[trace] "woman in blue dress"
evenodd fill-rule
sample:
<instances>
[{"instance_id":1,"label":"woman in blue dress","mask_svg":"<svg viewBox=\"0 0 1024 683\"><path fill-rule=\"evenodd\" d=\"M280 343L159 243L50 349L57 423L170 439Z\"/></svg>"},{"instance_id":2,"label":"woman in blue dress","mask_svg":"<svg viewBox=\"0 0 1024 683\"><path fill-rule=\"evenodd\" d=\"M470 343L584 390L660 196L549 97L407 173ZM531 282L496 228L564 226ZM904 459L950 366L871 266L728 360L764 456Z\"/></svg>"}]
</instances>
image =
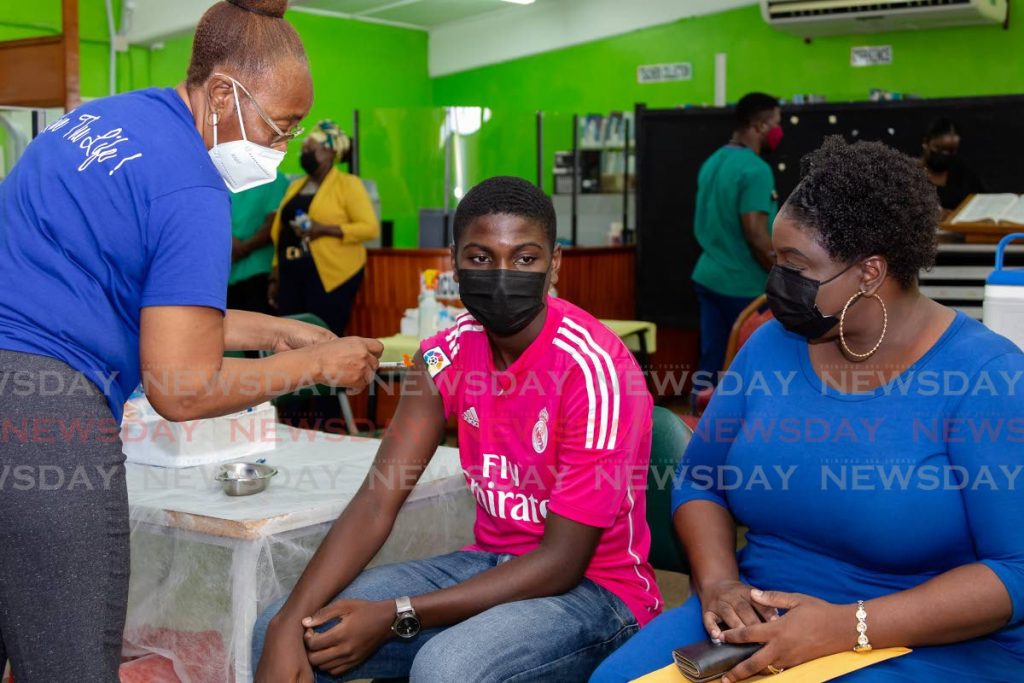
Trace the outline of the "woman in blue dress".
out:
<instances>
[{"instance_id":1,"label":"woman in blue dress","mask_svg":"<svg viewBox=\"0 0 1024 683\"><path fill-rule=\"evenodd\" d=\"M690 559L693 595L682 607L664 613L607 660L594 674L592 681L628 681L671 663L672 649L710 637L733 643L763 643L761 650L722 678L731 683L846 650L908 646L912 652L837 679L845 683L891 683L917 681L1024 681L1024 477L1024 355L1015 345L973 320L926 297L917 286L918 272L934 262L937 211L934 190L915 161L878 143L847 144L835 137L805 160L805 175L774 223L773 244L777 260L766 289L776 320L763 326L742 349L699 424L674 481L674 524ZM748 526L745 548L735 554L736 524Z\"/></svg>"}]
</instances>

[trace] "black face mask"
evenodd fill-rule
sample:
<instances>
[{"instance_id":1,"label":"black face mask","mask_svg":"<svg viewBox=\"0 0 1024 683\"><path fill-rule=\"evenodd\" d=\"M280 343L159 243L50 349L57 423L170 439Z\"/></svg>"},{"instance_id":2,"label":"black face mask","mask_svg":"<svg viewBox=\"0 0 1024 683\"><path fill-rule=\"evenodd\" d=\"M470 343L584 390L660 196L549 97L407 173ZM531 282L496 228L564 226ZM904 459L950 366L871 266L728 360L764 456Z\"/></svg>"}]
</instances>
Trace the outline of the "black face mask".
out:
<instances>
[{"instance_id":1,"label":"black face mask","mask_svg":"<svg viewBox=\"0 0 1024 683\"><path fill-rule=\"evenodd\" d=\"M302 152L300 156L300 164L302 168L307 175L313 175L318 171L320 164L316 157L316 153L308 150Z\"/></svg>"},{"instance_id":2,"label":"black face mask","mask_svg":"<svg viewBox=\"0 0 1024 683\"><path fill-rule=\"evenodd\" d=\"M486 330L498 336L510 336L524 329L542 311L546 298L546 272L527 272L502 269L481 270L469 269L458 269L460 296L467 309Z\"/></svg>"},{"instance_id":3,"label":"black face mask","mask_svg":"<svg viewBox=\"0 0 1024 683\"><path fill-rule=\"evenodd\" d=\"M929 150L925 159L926 164L929 169L937 173L945 172L949 170L955 157L954 153L947 151L939 151Z\"/></svg>"},{"instance_id":4,"label":"black face mask","mask_svg":"<svg viewBox=\"0 0 1024 683\"><path fill-rule=\"evenodd\" d=\"M767 281L766 294L769 306L775 318L789 331L811 339L821 338L831 330L839 321L835 315L824 316L816 305L816 298L820 287L831 282L846 272L852 265L825 281L819 281L804 277L794 270L776 265L771 270Z\"/></svg>"}]
</instances>

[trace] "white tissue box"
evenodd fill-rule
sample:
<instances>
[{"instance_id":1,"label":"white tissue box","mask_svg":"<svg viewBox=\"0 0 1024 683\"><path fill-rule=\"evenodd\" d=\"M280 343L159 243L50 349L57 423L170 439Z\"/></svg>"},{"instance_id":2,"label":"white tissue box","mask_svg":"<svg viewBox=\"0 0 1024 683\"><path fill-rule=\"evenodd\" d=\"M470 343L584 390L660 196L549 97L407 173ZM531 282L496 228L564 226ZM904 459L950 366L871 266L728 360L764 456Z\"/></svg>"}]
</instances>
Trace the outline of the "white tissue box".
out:
<instances>
[{"instance_id":1,"label":"white tissue box","mask_svg":"<svg viewBox=\"0 0 1024 683\"><path fill-rule=\"evenodd\" d=\"M277 411L270 402L230 415L179 423L169 422L158 414L143 395L127 401L121 427L123 450L129 462L163 467L180 468L219 463L246 458L272 450L277 442Z\"/></svg>"}]
</instances>

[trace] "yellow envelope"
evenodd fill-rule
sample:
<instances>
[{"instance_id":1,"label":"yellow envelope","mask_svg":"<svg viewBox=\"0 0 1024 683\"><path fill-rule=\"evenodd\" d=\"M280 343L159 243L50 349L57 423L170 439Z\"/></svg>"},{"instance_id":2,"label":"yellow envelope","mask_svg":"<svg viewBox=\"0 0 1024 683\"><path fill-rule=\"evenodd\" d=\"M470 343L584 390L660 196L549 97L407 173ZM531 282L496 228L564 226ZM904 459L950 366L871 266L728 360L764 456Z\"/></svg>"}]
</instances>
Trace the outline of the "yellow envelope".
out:
<instances>
[{"instance_id":1,"label":"yellow envelope","mask_svg":"<svg viewBox=\"0 0 1024 683\"><path fill-rule=\"evenodd\" d=\"M776 675L759 675L746 679L744 683L758 681L771 681L771 683L821 683L889 659L904 655L912 651L907 648L896 648L878 649L863 653L849 651L839 653L807 662ZM635 680L631 683L688 683L687 679L681 674L675 665L670 665L664 668ZM719 679L715 679L712 683L718 683Z\"/></svg>"}]
</instances>

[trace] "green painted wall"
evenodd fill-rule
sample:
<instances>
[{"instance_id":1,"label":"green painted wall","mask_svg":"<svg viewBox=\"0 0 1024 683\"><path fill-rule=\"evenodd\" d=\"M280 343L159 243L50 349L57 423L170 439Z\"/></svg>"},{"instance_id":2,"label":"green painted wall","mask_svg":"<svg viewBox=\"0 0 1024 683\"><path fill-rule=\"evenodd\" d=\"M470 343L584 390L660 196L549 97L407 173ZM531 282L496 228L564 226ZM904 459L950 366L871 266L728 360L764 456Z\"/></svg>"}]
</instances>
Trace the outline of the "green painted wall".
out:
<instances>
[{"instance_id":1,"label":"green painted wall","mask_svg":"<svg viewBox=\"0 0 1024 683\"><path fill-rule=\"evenodd\" d=\"M193 35L188 35L162 41L161 46L150 50L150 85L160 87L173 87L185 80L191 53Z\"/></svg>"},{"instance_id":2,"label":"green painted wall","mask_svg":"<svg viewBox=\"0 0 1024 683\"><path fill-rule=\"evenodd\" d=\"M765 90L787 99L796 93L820 93L835 101L867 99L869 89L878 88L930 97L979 95L1024 92L1024 0L1011 0L1013 21L1008 31L998 27L977 27L813 39L810 43L768 27L755 6L679 21L594 42L434 79L434 101L437 105L486 103L490 107L528 107L554 111L600 112L631 108L636 101L659 107L713 102L713 62L716 51L728 53L728 97L732 101L751 89ZM692 61L695 77L689 82L641 85L636 82L637 65L678 61ZM856 69L849 66L850 46L888 44L894 47L894 65Z\"/></svg>"},{"instance_id":3,"label":"green painted wall","mask_svg":"<svg viewBox=\"0 0 1024 683\"><path fill-rule=\"evenodd\" d=\"M1015 93L1024 92L1024 0L1011 0L1015 20L1008 31L996 26L814 39L810 44L766 25L757 5L653 27L594 42L436 78L433 82L434 105L486 105L518 122L512 127L496 116L489 135L503 142L483 148L476 162L479 178L504 172L533 179L536 174L534 130L523 126L512 110L545 111L544 187L551 191L550 167L554 150L571 147L571 112L596 113L631 109L638 101L653 107L710 104L713 100L715 52L728 53L727 96L732 102L751 90L765 90L788 100L796 93L824 94L832 101L865 100L871 88L935 97ZM664 84L637 84L637 65L680 61L693 63L693 81ZM894 47L894 65L855 69L848 65L851 46L888 44Z\"/></svg>"}]
</instances>

